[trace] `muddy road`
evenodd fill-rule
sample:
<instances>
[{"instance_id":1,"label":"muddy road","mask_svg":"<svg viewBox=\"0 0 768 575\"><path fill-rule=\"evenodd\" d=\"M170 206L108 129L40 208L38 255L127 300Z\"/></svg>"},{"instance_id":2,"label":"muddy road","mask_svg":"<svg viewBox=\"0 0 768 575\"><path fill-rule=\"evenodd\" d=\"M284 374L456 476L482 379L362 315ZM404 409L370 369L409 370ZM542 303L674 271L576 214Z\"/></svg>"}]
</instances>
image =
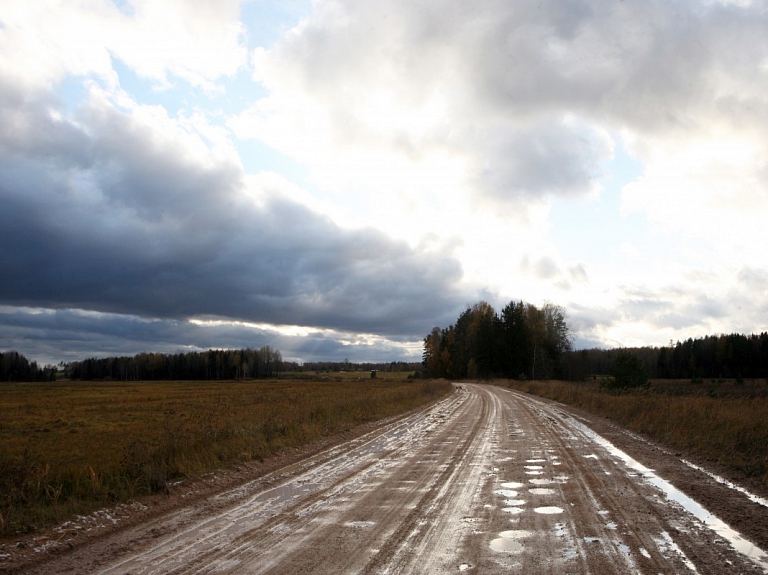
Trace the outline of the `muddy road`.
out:
<instances>
[{"instance_id":1,"label":"muddy road","mask_svg":"<svg viewBox=\"0 0 768 575\"><path fill-rule=\"evenodd\" d=\"M221 493L131 529L94 548L66 553L29 571L116 574L227 573L235 574L428 573L650 573L768 573L768 556L670 484L658 469L655 473L626 454L560 406L496 387L467 384L428 410L397 421L261 479ZM768 523L768 511L763 500L750 501L744 493L719 485L755 517ZM707 474L678 463L707 482Z\"/></svg>"}]
</instances>

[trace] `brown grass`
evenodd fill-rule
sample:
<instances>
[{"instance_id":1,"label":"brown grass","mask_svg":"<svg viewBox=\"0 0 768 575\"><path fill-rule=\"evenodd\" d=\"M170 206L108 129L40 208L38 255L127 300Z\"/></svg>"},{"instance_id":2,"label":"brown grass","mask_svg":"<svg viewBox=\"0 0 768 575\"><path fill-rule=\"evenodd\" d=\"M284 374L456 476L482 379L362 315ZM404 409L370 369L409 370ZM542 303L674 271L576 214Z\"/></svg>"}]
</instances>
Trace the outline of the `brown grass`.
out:
<instances>
[{"instance_id":1,"label":"brown grass","mask_svg":"<svg viewBox=\"0 0 768 575\"><path fill-rule=\"evenodd\" d=\"M328 381L144 382L125 383L71 382L0 385L0 536L21 533L145 493L167 490L169 481L193 477L235 462L266 458L285 448L294 447L353 427L414 409L450 391L450 383L404 380L406 374L365 379L348 375Z\"/></svg>"},{"instance_id":2,"label":"brown grass","mask_svg":"<svg viewBox=\"0 0 768 575\"><path fill-rule=\"evenodd\" d=\"M558 401L610 419L629 429L642 434L672 448L717 464L737 475L751 478L768 490L768 399L765 392L768 385L763 379L740 384L733 382L719 382L719 396L701 384L676 381L653 381L649 390L613 395L600 392L596 383L578 383L554 381L498 382L505 386Z\"/></svg>"}]
</instances>

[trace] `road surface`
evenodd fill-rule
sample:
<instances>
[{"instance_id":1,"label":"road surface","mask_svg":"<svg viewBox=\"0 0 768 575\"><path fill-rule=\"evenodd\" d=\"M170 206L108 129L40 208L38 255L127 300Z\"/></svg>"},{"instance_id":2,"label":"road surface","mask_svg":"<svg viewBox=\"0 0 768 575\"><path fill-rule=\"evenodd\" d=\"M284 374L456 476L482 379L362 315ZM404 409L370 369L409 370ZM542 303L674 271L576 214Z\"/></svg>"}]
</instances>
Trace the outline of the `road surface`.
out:
<instances>
[{"instance_id":1,"label":"road surface","mask_svg":"<svg viewBox=\"0 0 768 575\"><path fill-rule=\"evenodd\" d=\"M144 524L131 537L76 566L64 556L59 564L62 572L146 575L184 573L276 574L525 573L648 573L768 573L768 557L675 489L655 473L637 463L556 404L493 386L460 384L455 393L422 412L394 422L273 474ZM56 561L37 567L44 572Z\"/></svg>"}]
</instances>

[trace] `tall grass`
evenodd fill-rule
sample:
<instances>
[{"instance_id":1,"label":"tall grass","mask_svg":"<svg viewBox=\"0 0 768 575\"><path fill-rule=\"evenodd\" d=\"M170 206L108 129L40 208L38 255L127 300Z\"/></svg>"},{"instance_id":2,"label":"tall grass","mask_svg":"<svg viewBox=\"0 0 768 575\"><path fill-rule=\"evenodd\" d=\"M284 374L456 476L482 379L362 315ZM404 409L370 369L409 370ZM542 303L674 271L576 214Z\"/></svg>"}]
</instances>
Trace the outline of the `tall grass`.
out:
<instances>
[{"instance_id":1,"label":"tall grass","mask_svg":"<svg viewBox=\"0 0 768 575\"><path fill-rule=\"evenodd\" d=\"M182 478L193 478L211 470L237 462L264 459L286 448L294 447L359 425L407 411L449 392L451 386L445 382L392 380L349 380L329 382L289 381L89 383L3 384L0 388L0 536L18 534L142 494L167 490L170 482Z\"/></svg>"},{"instance_id":2,"label":"tall grass","mask_svg":"<svg viewBox=\"0 0 768 575\"><path fill-rule=\"evenodd\" d=\"M552 381L515 382L503 382L506 386L581 408L614 421L629 429L643 434L667 446L715 463L741 476L750 478L768 490L768 399L764 389L768 387L765 381L756 381L745 384L722 383L719 396L703 389L701 385L690 385L679 382L653 382L649 390L613 395L600 392L596 383L579 383Z\"/></svg>"}]
</instances>

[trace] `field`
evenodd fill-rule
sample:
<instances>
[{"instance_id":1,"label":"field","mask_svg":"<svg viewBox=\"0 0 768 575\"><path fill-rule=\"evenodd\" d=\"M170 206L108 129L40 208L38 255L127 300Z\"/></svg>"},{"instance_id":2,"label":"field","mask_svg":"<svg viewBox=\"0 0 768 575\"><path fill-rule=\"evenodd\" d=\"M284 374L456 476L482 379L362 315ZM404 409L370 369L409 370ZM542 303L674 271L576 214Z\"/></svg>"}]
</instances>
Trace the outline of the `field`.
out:
<instances>
[{"instance_id":1,"label":"field","mask_svg":"<svg viewBox=\"0 0 768 575\"><path fill-rule=\"evenodd\" d=\"M735 477L744 478L768 492L768 384L765 380L735 381L708 381L654 380L648 389L618 394L609 394L599 391L597 382L578 383L554 381L512 381L496 382L501 385L575 406L612 420L628 429L645 435L671 448L716 465Z\"/></svg>"},{"instance_id":2,"label":"field","mask_svg":"<svg viewBox=\"0 0 768 575\"><path fill-rule=\"evenodd\" d=\"M259 381L206 382L77 382L0 384L0 537L22 533L146 493L164 491L172 481L196 477L211 470L242 461L265 459L285 448L294 447L369 422L408 411L451 391L448 382L408 381L405 374L380 373L376 379L359 373L301 375L302 379Z\"/></svg>"}]
</instances>

